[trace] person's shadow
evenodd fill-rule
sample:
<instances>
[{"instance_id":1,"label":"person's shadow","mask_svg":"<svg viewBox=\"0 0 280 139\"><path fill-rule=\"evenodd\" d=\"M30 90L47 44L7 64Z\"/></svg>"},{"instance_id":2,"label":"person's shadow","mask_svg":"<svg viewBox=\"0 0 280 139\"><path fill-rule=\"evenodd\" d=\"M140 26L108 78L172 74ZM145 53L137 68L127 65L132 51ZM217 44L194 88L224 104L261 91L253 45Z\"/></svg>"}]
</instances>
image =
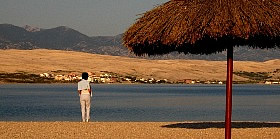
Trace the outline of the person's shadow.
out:
<instances>
[{"instance_id":1,"label":"person's shadow","mask_svg":"<svg viewBox=\"0 0 280 139\"><path fill-rule=\"evenodd\" d=\"M187 122L185 123L180 123L165 125L164 125L160 127L167 128L178 128L195 129L199 129L216 128L225 128L225 123L223 122ZM273 128L280 127L280 122L232 122L232 128Z\"/></svg>"}]
</instances>

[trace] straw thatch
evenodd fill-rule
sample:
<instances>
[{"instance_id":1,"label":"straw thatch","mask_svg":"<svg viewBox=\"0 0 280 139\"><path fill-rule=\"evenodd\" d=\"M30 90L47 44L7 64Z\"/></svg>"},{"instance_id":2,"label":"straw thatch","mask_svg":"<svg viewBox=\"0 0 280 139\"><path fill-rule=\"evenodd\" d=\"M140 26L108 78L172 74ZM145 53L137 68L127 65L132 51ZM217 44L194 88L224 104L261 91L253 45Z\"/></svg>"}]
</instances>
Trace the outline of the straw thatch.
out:
<instances>
[{"instance_id":1,"label":"straw thatch","mask_svg":"<svg viewBox=\"0 0 280 139\"><path fill-rule=\"evenodd\" d=\"M146 13L133 25L126 31L123 38L124 40L124 45L133 51L137 55L147 54L151 55L156 54L163 54L175 51L196 54L207 54L222 51L228 47L239 46L243 46L247 45L256 48L269 48L280 47L280 0L172 0L162 5L157 7Z\"/></svg>"}]
</instances>

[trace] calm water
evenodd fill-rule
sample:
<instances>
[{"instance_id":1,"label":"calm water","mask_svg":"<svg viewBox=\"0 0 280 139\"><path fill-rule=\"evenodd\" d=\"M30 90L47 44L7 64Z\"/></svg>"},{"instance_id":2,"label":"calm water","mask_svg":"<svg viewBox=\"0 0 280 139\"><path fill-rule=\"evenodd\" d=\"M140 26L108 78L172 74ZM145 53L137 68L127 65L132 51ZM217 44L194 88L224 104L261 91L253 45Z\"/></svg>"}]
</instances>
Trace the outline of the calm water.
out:
<instances>
[{"instance_id":1,"label":"calm water","mask_svg":"<svg viewBox=\"0 0 280 139\"><path fill-rule=\"evenodd\" d=\"M94 89L94 96L92 102L92 111L91 115L92 121L224 121L225 106L225 85L92 85ZM77 87L76 84L2 84L0 87L0 121L80 121L80 109L79 98L76 91ZM280 121L280 86L260 85L234 85L233 96L233 112L232 119L236 121Z\"/></svg>"}]
</instances>

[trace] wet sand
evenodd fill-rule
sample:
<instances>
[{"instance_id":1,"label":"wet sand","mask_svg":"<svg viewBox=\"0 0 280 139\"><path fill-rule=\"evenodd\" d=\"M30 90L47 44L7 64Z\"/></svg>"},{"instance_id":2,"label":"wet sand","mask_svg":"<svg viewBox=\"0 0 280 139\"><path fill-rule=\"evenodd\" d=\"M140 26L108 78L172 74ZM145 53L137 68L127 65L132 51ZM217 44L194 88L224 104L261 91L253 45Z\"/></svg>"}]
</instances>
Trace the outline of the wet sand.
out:
<instances>
[{"instance_id":1,"label":"wet sand","mask_svg":"<svg viewBox=\"0 0 280 139\"><path fill-rule=\"evenodd\" d=\"M130 138L141 138L145 139L154 138L158 139L159 138L188 138L199 139L203 138L208 139L224 139L224 130L222 122L91 122L87 123L75 122L0 122L0 138L43 138L94 138L98 139L107 138ZM233 123L232 136L233 139L280 139L280 123L267 123L245 122L239 122L237 123Z\"/></svg>"}]
</instances>

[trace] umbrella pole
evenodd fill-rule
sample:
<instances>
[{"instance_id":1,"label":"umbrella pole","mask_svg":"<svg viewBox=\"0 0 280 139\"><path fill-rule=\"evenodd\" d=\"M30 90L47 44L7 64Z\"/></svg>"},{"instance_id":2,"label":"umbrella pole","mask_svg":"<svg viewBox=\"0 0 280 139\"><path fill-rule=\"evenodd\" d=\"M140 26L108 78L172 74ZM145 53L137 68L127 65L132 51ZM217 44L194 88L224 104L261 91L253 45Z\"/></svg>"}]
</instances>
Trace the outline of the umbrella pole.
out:
<instances>
[{"instance_id":1,"label":"umbrella pole","mask_svg":"<svg viewBox=\"0 0 280 139\"><path fill-rule=\"evenodd\" d=\"M233 69L233 47L228 47L227 52L227 75L226 92L226 106L225 123L225 139L231 139L231 125L232 107L232 87Z\"/></svg>"}]
</instances>

